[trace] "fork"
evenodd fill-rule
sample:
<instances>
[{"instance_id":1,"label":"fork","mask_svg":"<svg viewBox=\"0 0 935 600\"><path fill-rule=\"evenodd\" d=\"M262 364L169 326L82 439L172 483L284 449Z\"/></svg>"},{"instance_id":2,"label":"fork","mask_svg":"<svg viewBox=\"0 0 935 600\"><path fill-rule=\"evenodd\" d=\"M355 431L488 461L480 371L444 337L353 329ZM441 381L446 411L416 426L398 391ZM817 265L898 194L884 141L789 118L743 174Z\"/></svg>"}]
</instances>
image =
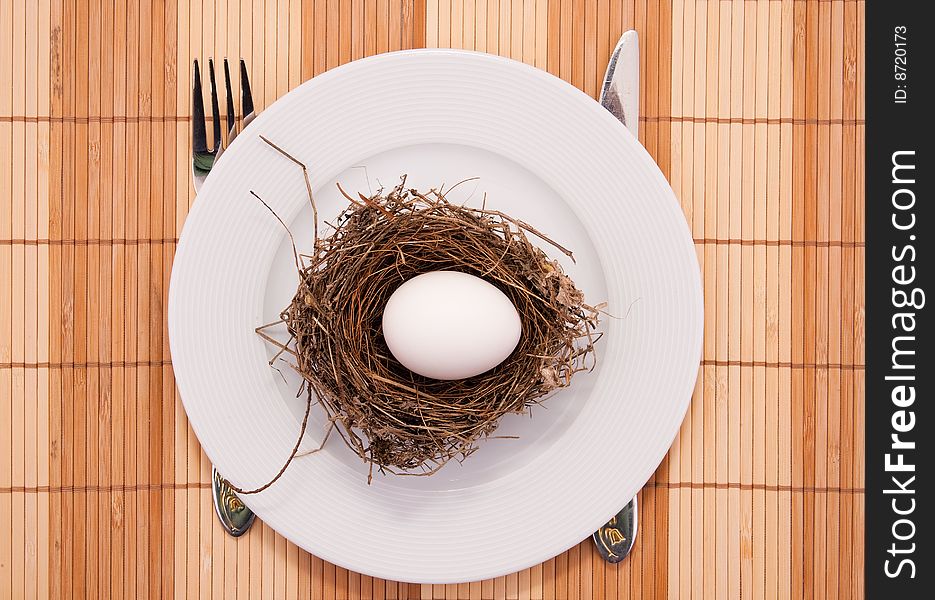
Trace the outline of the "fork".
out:
<instances>
[{"instance_id":1,"label":"fork","mask_svg":"<svg viewBox=\"0 0 935 600\"><path fill-rule=\"evenodd\" d=\"M201 76L198 60L194 61L193 101L192 120L193 131L192 160L193 186L197 194L214 165L220 159L225 147L222 142L222 134L213 59L208 60L211 95L213 130L213 147L208 150ZM226 121L228 132L227 146L231 143L240 131L248 125L256 117L247 70L244 60L240 59L241 104L242 126L237 129L228 59L223 60L226 92Z\"/></svg>"},{"instance_id":2,"label":"fork","mask_svg":"<svg viewBox=\"0 0 935 600\"><path fill-rule=\"evenodd\" d=\"M198 60L194 61L192 124L192 164L193 186L197 193L224 151L213 59L208 60L213 126L213 147L208 149L201 75ZM216 514L226 532L234 537L242 536L254 522L255 515L243 502L212 464L212 497ZM240 68L242 129L248 125L255 116L253 101L245 61L240 59ZM228 132L228 146L239 132L236 126L233 98L228 59L223 60L226 92L226 121Z\"/></svg>"}]
</instances>

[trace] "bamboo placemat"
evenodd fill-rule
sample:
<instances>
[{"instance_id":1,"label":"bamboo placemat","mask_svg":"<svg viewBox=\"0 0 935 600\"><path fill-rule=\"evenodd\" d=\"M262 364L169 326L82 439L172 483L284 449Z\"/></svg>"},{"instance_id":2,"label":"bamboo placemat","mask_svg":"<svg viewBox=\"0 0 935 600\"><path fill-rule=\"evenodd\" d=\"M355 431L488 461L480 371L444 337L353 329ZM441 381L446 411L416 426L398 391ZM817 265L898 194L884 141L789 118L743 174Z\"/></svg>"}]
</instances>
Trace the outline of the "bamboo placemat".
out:
<instances>
[{"instance_id":1,"label":"bamboo placemat","mask_svg":"<svg viewBox=\"0 0 935 600\"><path fill-rule=\"evenodd\" d=\"M70 0L1 1L0 12L0 598L76 597L465 598L846 598L862 596L863 511L864 3L847 1L477 0L191 0L142 2ZM633 554L618 567L602 563L588 540L539 566L496 580L453 586L422 586L371 579L310 557L260 522L240 541L226 536L216 524L209 495L209 466L186 420L175 389L166 335L165 307L173 249L193 197L189 175L191 58L243 56L249 65L259 110L314 74L364 55L424 45L462 47L507 55L548 70L596 97L607 59L619 33L632 26L641 36L641 140L669 178L691 225L705 288L705 349L691 408L673 448L640 496L641 531Z\"/></svg>"}]
</instances>

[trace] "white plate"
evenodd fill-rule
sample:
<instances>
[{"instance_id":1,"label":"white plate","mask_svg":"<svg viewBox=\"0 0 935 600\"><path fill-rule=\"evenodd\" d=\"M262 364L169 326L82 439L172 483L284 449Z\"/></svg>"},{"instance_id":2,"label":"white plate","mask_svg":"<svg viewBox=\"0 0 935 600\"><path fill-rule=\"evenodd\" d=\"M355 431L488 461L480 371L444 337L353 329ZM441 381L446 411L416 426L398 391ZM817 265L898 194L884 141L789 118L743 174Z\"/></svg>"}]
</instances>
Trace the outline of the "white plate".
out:
<instances>
[{"instance_id":1,"label":"white plate","mask_svg":"<svg viewBox=\"0 0 935 600\"><path fill-rule=\"evenodd\" d=\"M189 419L208 456L231 481L248 487L263 483L279 470L298 433L304 402L295 398L297 377L283 368L287 383L266 364L273 351L256 336L254 328L273 319L294 293L296 275L283 229L248 192L255 189L290 226L304 249L311 244L311 218L299 169L257 138L263 134L308 164L322 221L334 217L342 206L334 181L353 191L394 184L403 172L417 188L481 177L457 189L451 199L476 204L487 193L487 204L528 221L575 251L577 263L563 262L590 302L607 301L615 318L604 318L598 370L579 379L528 417L507 417L499 432L520 434L520 440L489 440L463 465L451 464L433 477L376 477L368 487L365 466L335 437L322 453L297 459L279 482L264 493L243 498L257 515L280 533L317 556L354 571L394 580L437 583L476 580L505 574L542 562L581 541L620 509L644 484L668 449L684 416L698 371L702 331L702 294L694 247L677 201L652 159L621 124L589 97L549 74L511 60L464 51L422 50L380 55L340 67L307 82L268 108L232 145L205 184L185 224L175 258L169 300L169 332L176 379ZM305 446L311 449L322 436L321 414L315 414Z\"/></svg>"}]
</instances>

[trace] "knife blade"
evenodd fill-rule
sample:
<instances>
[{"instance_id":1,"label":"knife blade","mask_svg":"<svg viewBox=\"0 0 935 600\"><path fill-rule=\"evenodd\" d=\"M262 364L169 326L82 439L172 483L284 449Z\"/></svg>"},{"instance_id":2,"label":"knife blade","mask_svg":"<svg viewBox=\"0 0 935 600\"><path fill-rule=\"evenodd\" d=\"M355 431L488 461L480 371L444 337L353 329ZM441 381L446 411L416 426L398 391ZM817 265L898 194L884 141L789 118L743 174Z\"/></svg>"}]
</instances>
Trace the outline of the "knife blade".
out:
<instances>
[{"instance_id":1,"label":"knife blade","mask_svg":"<svg viewBox=\"0 0 935 600\"><path fill-rule=\"evenodd\" d=\"M638 34L634 29L624 32L611 55L605 75L600 97L601 104L628 128L633 135L638 138L639 114L639 51Z\"/></svg>"}]
</instances>

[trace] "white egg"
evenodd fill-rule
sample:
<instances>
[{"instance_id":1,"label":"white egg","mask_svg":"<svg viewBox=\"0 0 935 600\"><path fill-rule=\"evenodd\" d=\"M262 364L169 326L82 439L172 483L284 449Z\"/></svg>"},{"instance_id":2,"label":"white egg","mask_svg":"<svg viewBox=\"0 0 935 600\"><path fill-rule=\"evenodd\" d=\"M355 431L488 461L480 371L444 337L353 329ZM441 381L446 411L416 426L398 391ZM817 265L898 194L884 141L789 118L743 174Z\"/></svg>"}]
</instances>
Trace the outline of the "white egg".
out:
<instances>
[{"instance_id":1,"label":"white egg","mask_svg":"<svg viewBox=\"0 0 935 600\"><path fill-rule=\"evenodd\" d=\"M496 287L479 277L455 271L434 271L417 276L403 283L389 298L384 310L382 322L385 340L394 357L408 369L423 376L443 380L461 379L480 374L498 365L513 352L521 336L521 324L519 314L510 299Z\"/></svg>"}]
</instances>

